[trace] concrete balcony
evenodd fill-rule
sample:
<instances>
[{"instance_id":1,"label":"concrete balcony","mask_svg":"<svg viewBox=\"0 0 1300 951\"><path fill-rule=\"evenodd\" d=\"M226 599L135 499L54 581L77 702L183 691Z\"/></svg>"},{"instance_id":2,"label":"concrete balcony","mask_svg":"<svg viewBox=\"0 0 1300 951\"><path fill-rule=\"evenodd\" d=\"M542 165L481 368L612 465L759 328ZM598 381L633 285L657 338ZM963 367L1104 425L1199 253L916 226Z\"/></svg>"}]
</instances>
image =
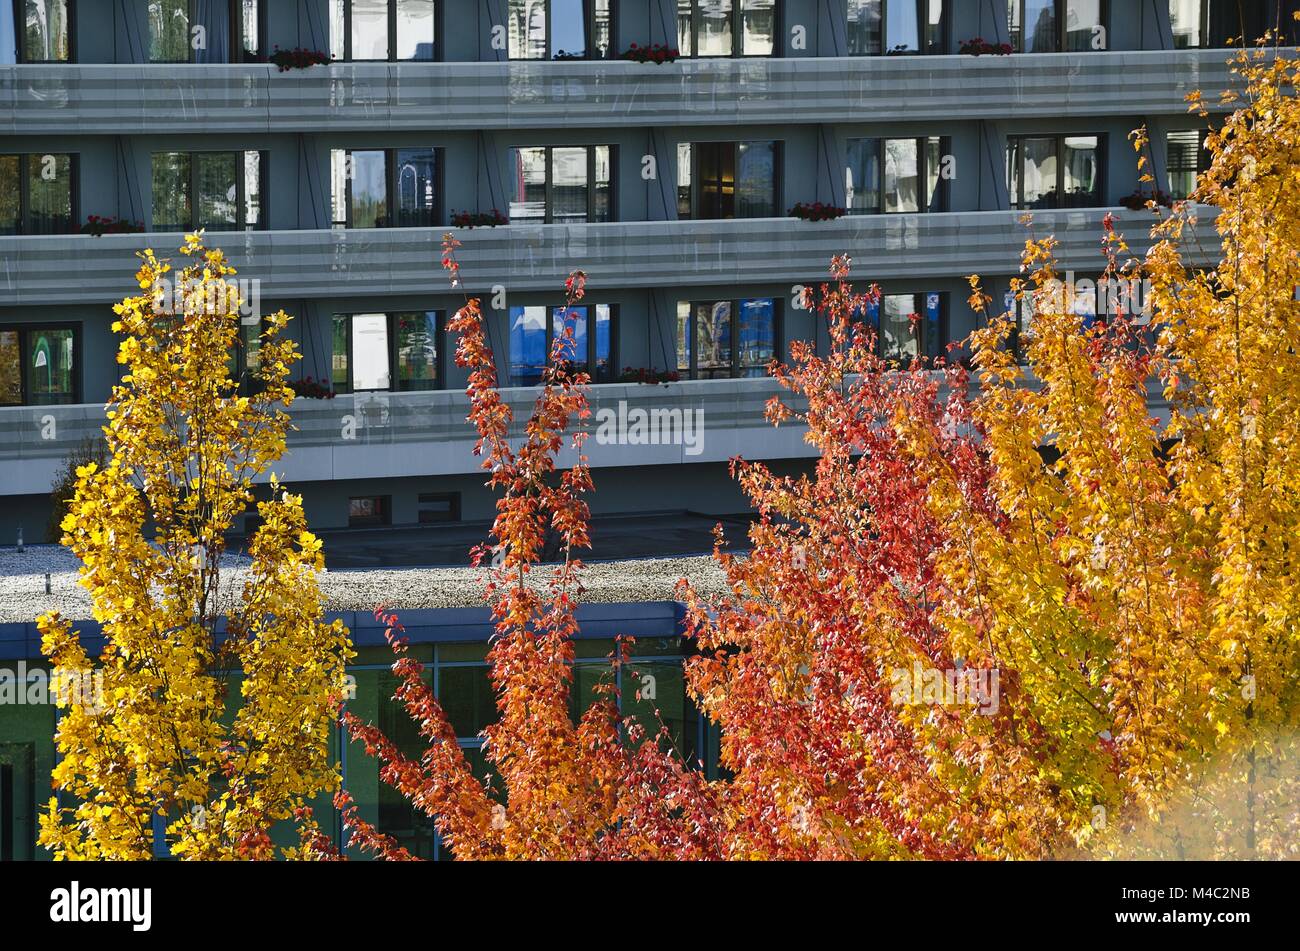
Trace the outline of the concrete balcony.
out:
<instances>
[{"instance_id":1,"label":"concrete balcony","mask_svg":"<svg viewBox=\"0 0 1300 951\"><path fill-rule=\"evenodd\" d=\"M775 429L764 418L766 400L780 390L774 380L761 378L686 382L663 385L611 384L592 386L589 396L592 416L583 427L590 435L585 450L593 467L638 466L725 461L739 453L750 459L800 458L813 454L802 439L803 427L788 425ZM274 468L287 482L478 473L480 461L472 452L475 434L467 419L468 399L463 392L437 391L420 393L363 393L326 400L299 399L291 412L297 430L288 436L289 453ZM86 405L0 408L0 496L45 493L63 460L83 439L98 435L104 422L102 406ZM530 414L537 389L504 389L503 394L515 413L517 434ZM647 442L633 442L637 412L668 413L659 429L646 428ZM602 443L598 432L603 419L619 420L621 411L626 439ZM577 458L567 449L559 460L570 466ZM652 431L662 436L650 442Z\"/></svg>"},{"instance_id":2,"label":"concrete balcony","mask_svg":"<svg viewBox=\"0 0 1300 951\"><path fill-rule=\"evenodd\" d=\"M792 218L559 225L522 225L458 230L463 281L468 292L482 293L499 284L513 292L539 290L558 292L572 269L584 269L591 289L727 285L824 280L832 255L851 254L857 280L947 278L975 273L990 276L1017 272L1028 230L1019 211L853 216L813 224ZM208 242L225 250L243 278L260 279L262 299L318 299L342 296L446 293L449 286L440 264L442 228L213 233ZM180 234L0 237L0 305L108 304L139 291L134 281L138 250L147 247L179 259ZM1147 211L1097 208L1034 213L1032 233L1057 236L1059 265L1083 272L1100 269L1099 242L1104 214L1113 212L1137 255L1146 250L1151 217ZM1187 251L1200 264L1194 242Z\"/></svg>"},{"instance_id":3,"label":"concrete balcony","mask_svg":"<svg viewBox=\"0 0 1300 951\"><path fill-rule=\"evenodd\" d=\"M52 65L0 67L0 134L157 135L203 131L257 134L294 132L499 130L662 125L678 126L946 120L970 115L990 119L1109 116L1125 110L1145 114L1183 114L1185 94L1201 88L1213 104L1220 90L1240 85L1227 69L1228 50L1194 50L964 56L923 56L685 60L660 66L621 61L397 64L342 63L280 73L271 65Z\"/></svg>"}]
</instances>

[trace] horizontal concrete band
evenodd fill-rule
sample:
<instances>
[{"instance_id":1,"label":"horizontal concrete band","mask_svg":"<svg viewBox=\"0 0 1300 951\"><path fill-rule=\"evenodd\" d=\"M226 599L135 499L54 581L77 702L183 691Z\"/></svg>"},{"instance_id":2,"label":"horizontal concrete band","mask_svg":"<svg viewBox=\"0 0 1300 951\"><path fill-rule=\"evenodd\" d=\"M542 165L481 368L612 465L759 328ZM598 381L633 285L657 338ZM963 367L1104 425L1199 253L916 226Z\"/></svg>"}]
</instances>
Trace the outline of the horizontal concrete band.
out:
<instances>
[{"instance_id":1,"label":"horizontal concrete band","mask_svg":"<svg viewBox=\"0 0 1300 951\"><path fill-rule=\"evenodd\" d=\"M587 272L589 290L816 281L825 279L832 256L850 254L857 279L949 278L974 273L990 276L1016 272L1027 236L1055 234L1062 268L1101 270L1099 243L1104 215L1113 213L1136 254L1145 250L1152 217L1147 211L1092 208L1034 213L1032 229L1017 211L855 216L814 223L791 218L502 226L497 228L455 229L465 290L480 294L499 284L511 291L561 291L566 276L577 267ZM450 286L440 264L443 228L212 232L207 243L223 248L244 278L261 280L261 299L324 299L342 296L446 293ZM183 242L180 234L0 237L0 305L106 304L139 291L133 277L138 265L135 252L148 246L164 257ZM1186 242L1196 264L1218 241ZM1209 234L1208 208L1203 229Z\"/></svg>"},{"instance_id":2,"label":"horizontal concrete band","mask_svg":"<svg viewBox=\"0 0 1300 951\"><path fill-rule=\"evenodd\" d=\"M774 428L766 418L766 401L777 394L796 411L807 406L769 378L685 381L668 385L610 384L590 387L589 398L592 416L578 427L589 434L583 449L593 468L720 463L739 455L751 460L812 458L818 451L804 440L807 428L793 421ZM468 398L460 391L342 395L331 400L297 400L291 410L296 430L288 434L288 454L271 468L288 482L471 474L481 472L482 459L473 454L474 433L468 420ZM0 496L45 493L68 452L88 437L98 435L103 422L103 408L96 405L0 408ZM537 393L536 389L503 389L515 419L512 435L520 436ZM1152 387L1150 400L1154 414L1166 416L1168 407L1158 387ZM562 468L576 463L576 451L567 447L556 458Z\"/></svg>"},{"instance_id":3,"label":"horizontal concrete band","mask_svg":"<svg viewBox=\"0 0 1300 951\"><path fill-rule=\"evenodd\" d=\"M230 131L244 134L368 130L513 130L588 126L693 125L928 120L972 116L988 119L1111 115L1125 103L1137 103L1145 114L1183 113L1186 93L1201 89L1213 105L1220 90L1240 85L1229 71L1225 49L964 56L816 57L793 59L702 59L659 65L626 62L340 63L281 73L272 65L52 65L0 67L0 134L124 135Z\"/></svg>"}]
</instances>

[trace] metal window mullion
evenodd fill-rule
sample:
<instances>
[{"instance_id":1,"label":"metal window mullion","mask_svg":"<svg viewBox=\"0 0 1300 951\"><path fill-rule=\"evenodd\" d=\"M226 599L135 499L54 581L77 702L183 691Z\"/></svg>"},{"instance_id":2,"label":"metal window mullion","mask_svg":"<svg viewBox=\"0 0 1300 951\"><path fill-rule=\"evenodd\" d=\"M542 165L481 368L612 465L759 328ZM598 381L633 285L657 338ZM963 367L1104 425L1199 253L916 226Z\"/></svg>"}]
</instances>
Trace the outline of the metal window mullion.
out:
<instances>
[{"instance_id":1,"label":"metal window mullion","mask_svg":"<svg viewBox=\"0 0 1300 951\"><path fill-rule=\"evenodd\" d=\"M344 5L343 18L344 44L344 61L351 62L353 58L352 39L352 0L343 0Z\"/></svg>"},{"instance_id":2,"label":"metal window mullion","mask_svg":"<svg viewBox=\"0 0 1300 951\"><path fill-rule=\"evenodd\" d=\"M396 312L385 313L388 336L387 357L389 365L389 392L398 392L397 379L397 373L398 361L397 361L399 318Z\"/></svg>"},{"instance_id":3,"label":"metal window mullion","mask_svg":"<svg viewBox=\"0 0 1300 951\"><path fill-rule=\"evenodd\" d=\"M190 194L189 198L190 214L190 231L197 231L199 216L198 183L198 152L192 151L188 153L190 165L189 174L189 184Z\"/></svg>"},{"instance_id":4,"label":"metal window mullion","mask_svg":"<svg viewBox=\"0 0 1300 951\"><path fill-rule=\"evenodd\" d=\"M396 43L397 37L396 25L397 17L396 0L387 0L386 6L388 45L388 53L387 58L389 62L397 62L397 57Z\"/></svg>"},{"instance_id":5,"label":"metal window mullion","mask_svg":"<svg viewBox=\"0 0 1300 951\"><path fill-rule=\"evenodd\" d=\"M553 209L553 146L544 146L544 216L543 220L546 225L554 222Z\"/></svg>"},{"instance_id":6,"label":"metal window mullion","mask_svg":"<svg viewBox=\"0 0 1300 951\"><path fill-rule=\"evenodd\" d=\"M593 221L595 211L595 162L596 146L586 146L586 219L587 224Z\"/></svg>"},{"instance_id":7,"label":"metal window mullion","mask_svg":"<svg viewBox=\"0 0 1300 951\"><path fill-rule=\"evenodd\" d=\"M247 171L247 153L242 150L236 150L236 218L235 227L236 231L247 230L247 223L246 177Z\"/></svg>"},{"instance_id":8,"label":"metal window mullion","mask_svg":"<svg viewBox=\"0 0 1300 951\"><path fill-rule=\"evenodd\" d=\"M32 234L32 225L30 219L30 203L29 168L30 154L19 154L18 159L19 189L19 234Z\"/></svg>"}]
</instances>

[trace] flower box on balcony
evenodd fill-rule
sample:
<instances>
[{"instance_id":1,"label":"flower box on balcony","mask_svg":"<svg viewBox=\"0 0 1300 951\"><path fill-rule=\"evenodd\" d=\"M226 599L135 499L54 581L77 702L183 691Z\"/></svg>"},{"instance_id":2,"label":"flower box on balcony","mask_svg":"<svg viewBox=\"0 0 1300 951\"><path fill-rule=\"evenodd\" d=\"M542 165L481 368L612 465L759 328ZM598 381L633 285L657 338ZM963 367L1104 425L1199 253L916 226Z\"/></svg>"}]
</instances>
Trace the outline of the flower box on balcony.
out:
<instances>
[{"instance_id":1,"label":"flower box on balcony","mask_svg":"<svg viewBox=\"0 0 1300 951\"><path fill-rule=\"evenodd\" d=\"M846 213L846 208L830 205L819 201L811 203L798 202L789 211L789 215L803 220L813 222L837 219Z\"/></svg>"},{"instance_id":2,"label":"flower box on balcony","mask_svg":"<svg viewBox=\"0 0 1300 951\"><path fill-rule=\"evenodd\" d=\"M680 50L661 44L653 44L649 46L639 46L633 42L628 49L620 55L621 59L642 63L650 63L661 64L674 62L680 55Z\"/></svg>"}]
</instances>

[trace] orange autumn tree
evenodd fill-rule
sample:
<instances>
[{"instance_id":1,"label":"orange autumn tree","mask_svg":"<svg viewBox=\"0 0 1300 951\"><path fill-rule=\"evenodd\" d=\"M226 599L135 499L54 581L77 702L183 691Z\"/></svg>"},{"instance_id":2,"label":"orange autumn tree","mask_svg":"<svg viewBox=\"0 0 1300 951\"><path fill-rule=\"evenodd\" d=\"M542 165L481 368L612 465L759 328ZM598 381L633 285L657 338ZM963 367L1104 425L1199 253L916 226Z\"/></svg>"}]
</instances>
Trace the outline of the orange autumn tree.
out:
<instances>
[{"instance_id":1,"label":"orange autumn tree","mask_svg":"<svg viewBox=\"0 0 1300 951\"><path fill-rule=\"evenodd\" d=\"M489 590L499 630L490 658L501 718L484 736L509 796L501 802L472 777L417 667L399 651L400 695L431 743L421 762L405 761L375 729L350 723L382 761L383 775L436 821L458 857L1031 858L1070 856L1283 857L1297 849L1297 554L1300 550L1300 407L1296 289L1300 282L1300 115L1297 62L1242 54L1243 103L1208 140L1214 163L1194 197L1215 212L1221 263L1208 269L1185 265L1182 248L1195 240L1198 205L1182 204L1153 225L1153 250L1135 260L1109 214L1102 223L1100 319L1084 322L1056 268L1051 237L1028 241L1016 291L1032 322L987 313L989 300L973 277L971 305L986 318L970 342L970 365L896 366L880 359L866 320L879 290L853 291L846 257L834 261L831 282L806 298L830 328L825 353L798 341L773 375L789 395L768 404L773 424L802 423L817 457L808 475L782 478L760 464L736 461L734 471L759 515L743 554L717 553L730 593L713 599L684 586L688 631L699 651L687 664L688 693L720 730L723 778L709 783L621 718L609 697L572 725L567 713L573 615L590 480L585 464L558 473L553 457L585 410L583 375L567 373L559 341L522 446L514 452L475 302L455 321L490 480L503 493L493 534L506 559ZM564 535L566 556L537 595L528 583L547 524ZM397 851L346 809L357 842L391 858ZM1138 309L1109 291L1147 280L1149 308Z\"/></svg>"},{"instance_id":2,"label":"orange autumn tree","mask_svg":"<svg viewBox=\"0 0 1300 951\"><path fill-rule=\"evenodd\" d=\"M484 751L500 782L496 793L473 776L449 721L422 675L423 666L409 655L396 616L386 617L399 683L396 694L429 746L418 761L405 756L378 728L345 711L344 725L380 761L380 776L432 819L439 833L458 859L658 857L668 852L706 855L708 836L679 832L681 807L699 815L708 797L703 780L663 750L662 729L647 737L645 728L621 717L610 686L574 725L569 714L576 604L581 591L579 550L588 547L588 507L582 496L592 487L580 433L571 428L589 415L584 389L589 376L571 367L575 333L569 320L555 338L539 395L517 446L511 444L512 413L497 389L497 374L478 299L471 299L447 325L459 336L455 362L469 369L470 420L480 433L476 448L491 486L500 492L490 545L475 550L474 564L490 561L485 592L497 630L488 656L500 720L484 731ZM372 828L345 792L336 799L354 846L385 859L413 858L390 837ZM549 531L558 535L563 559L556 566L539 566ZM460 284L455 239L447 236L443 261L455 287ZM585 275L576 271L566 283L566 308L584 297ZM554 457L568 442L579 452L577 465L558 472ZM613 663L625 661L630 644L622 641ZM319 835L314 842L318 854L332 851Z\"/></svg>"}]
</instances>

